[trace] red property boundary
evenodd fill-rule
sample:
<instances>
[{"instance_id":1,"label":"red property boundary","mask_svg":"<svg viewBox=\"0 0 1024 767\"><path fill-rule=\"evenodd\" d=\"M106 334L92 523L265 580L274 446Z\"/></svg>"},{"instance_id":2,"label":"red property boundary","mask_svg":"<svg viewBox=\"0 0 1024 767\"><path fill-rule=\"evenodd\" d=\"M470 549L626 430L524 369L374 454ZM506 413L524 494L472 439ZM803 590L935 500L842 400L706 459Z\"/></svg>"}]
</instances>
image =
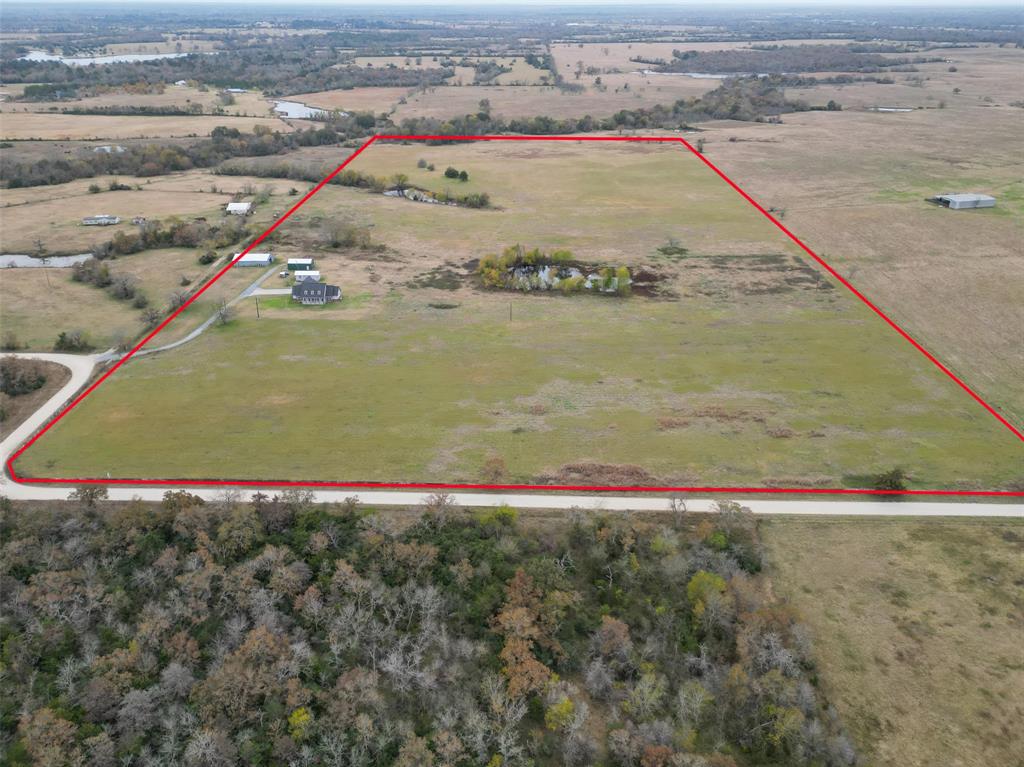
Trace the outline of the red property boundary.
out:
<instances>
[{"instance_id":1,"label":"red property boundary","mask_svg":"<svg viewBox=\"0 0 1024 767\"><path fill-rule=\"evenodd\" d=\"M448 490L518 490L660 493L793 494L812 495L920 495L943 496L1024 496L1024 491L918 489L898 491L852 488L799 488L659 486L549 485L458 483L407 483L316 481L245 481L211 480L67 478L18 477L14 468L15 461L29 448L123 365L230 269L242 257L258 245L359 155L377 141L539 141L654 142L679 144L693 154L886 323L1023 443L1024 434L991 406L955 374L833 268L687 141L680 137L658 136L521 136L499 135L472 136L430 135L375 135L369 139L278 219L235 258L212 277L183 304L138 343L122 358L73 400L8 459L5 467L13 481L29 484L86 484L183 487L188 486L281 487Z\"/></svg>"}]
</instances>

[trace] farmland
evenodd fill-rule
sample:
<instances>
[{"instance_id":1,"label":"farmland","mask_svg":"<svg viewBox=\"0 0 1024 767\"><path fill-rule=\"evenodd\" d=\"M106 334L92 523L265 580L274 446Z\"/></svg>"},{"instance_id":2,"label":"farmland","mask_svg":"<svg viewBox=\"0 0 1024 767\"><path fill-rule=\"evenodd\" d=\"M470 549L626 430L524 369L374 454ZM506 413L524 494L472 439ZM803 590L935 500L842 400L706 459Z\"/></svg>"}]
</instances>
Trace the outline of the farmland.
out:
<instances>
[{"instance_id":1,"label":"farmland","mask_svg":"<svg viewBox=\"0 0 1024 767\"><path fill-rule=\"evenodd\" d=\"M312 314L278 307L257 321L252 306L242 307L239 318L176 351L131 362L23 457L18 467L29 473L210 477L261 477L391 481L479 481L496 456L508 481L696 484L863 485L874 474L900 465L920 486L1002 487L1020 479L1019 451L1010 435L854 299L821 276L763 219L689 154L676 147L508 144L445 147L378 145L350 166L384 176L401 171L422 188L490 191L495 208L479 210L424 205L347 188L327 187L282 228L281 243L323 249L313 235L322 222L340 219L368 231L383 250L322 251L323 268L344 287L350 303ZM654 275L655 292L626 299L491 294L475 287L471 261L515 241L569 249L589 262L621 264ZM420 158L469 170L469 182L453 182L416 165ZM318 451L303 453L286 436L317 433ZM203 409L204 418L182 420L173 414ZM255 399L232 394L259 389ZM77 449L87 434L91 450Z\"/></svg>"},{"instance_id":2,"label":"farmland","mask_svg":"<svg viewBox=\"0 0 1024 767\"><path fill-rule=\"evenodd\" d=\"M0 120L0 138L10 141L19 140L62 140L152 138L164 138L207 135L218 126L231 127L251 131L256 125L284 132L290 130L289 126L277 118L263 117L224 117L208 115L166 116L153 117L142 116L78 115L60 113L9 112L4 114Z\"/></svg>"}]
</instances>

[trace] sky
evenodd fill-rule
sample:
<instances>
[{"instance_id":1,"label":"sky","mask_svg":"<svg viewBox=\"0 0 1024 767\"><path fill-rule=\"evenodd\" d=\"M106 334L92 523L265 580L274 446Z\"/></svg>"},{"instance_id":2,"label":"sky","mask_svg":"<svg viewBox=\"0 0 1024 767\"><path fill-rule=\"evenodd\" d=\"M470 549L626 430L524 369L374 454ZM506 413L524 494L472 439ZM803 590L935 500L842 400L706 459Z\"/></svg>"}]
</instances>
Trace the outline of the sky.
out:
<instances>
[{"instance_id":1,"label":"sky","mask_svg":"<svg viewBox=\"0 0 1024 767\"><path fill-rule=\"evenodd\" d=\"M638 8L656 6L682 10L689 8L700 9L719 8L725 6L732 8L752 7L805 8L817 8L830 10L903 7L938 8L962 7L975 9L989 7L1022 7L1021 0L987 0L966 3L962 0L808 0L685 0L642 0L638 4L616 0L430 0L426 3L407 0L300 0L294 3L283 0L176 0L172 3L168 0L78 0L83 5L153 6L175 4L218 6L232 5L263 6L314 6L347 7L369 9L385 7L392 8L419 8L464 6L468 8L523 6L571 7L613 6ZM68 5L70 0L32 0L36 3Z\"/></svg>"}]
</instances>

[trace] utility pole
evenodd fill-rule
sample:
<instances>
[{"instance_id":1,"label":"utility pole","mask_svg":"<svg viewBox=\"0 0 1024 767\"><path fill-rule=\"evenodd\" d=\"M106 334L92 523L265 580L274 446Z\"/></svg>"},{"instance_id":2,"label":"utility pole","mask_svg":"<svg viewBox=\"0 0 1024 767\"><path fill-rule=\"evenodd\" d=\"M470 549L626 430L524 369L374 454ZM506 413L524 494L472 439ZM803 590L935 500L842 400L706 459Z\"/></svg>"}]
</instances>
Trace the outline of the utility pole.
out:
<instances>
[{"instance_id":1,"label":"utility pole","mask_svg":"<svg viewBox=\"0 0 1024 767\"><path fill-rule=\"evenodd\" d=\"M261 318L260 317L259 304L259 299L258 295L256 296L255 297L256 305L256 309L257 319Z\"/></svg>"}]
</instances>

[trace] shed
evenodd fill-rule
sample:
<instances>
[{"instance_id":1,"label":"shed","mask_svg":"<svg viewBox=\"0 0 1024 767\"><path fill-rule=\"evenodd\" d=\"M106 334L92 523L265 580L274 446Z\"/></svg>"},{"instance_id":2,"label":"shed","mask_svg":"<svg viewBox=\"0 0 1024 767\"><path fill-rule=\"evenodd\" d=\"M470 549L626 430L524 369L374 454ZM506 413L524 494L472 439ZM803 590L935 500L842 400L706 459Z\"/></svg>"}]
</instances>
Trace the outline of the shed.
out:
<instances>
[{"instance_id":1,"label":"shed","mask_svg":"<svg viewBox=\"0 0 1024 767\"><path fill-rule=\"evenodd\" d=\"M321 277L320 272L315 270L307 270L305 271L298 271L294 272L294 275L296 283L309 281L314 282L319 282Z\"/></svg>"},{"instance_id":2,"label":"shed","mask_svg":"<svg viewBox=\"0 0 1024 767\"><path fill-rule=\"evenodd\" d=\"M323 283L305 281L292 286L291 299L296 300L305 305L322 305L330 301L340 300L342 296L340 287Z\"/></svg>"},{"instance_id":3,"label":"shed","mask_svg":"<svg viewBox=\"0 0 1024 767\"><path fill-rule=\"evenodd\" d=\"M975 193L954 193L950 194L941 194L931 199L935 202L951 209L960 209L989 208L994 207L996 201L994 197L988 195Z\"/></svg>"},{"instance_id":4,"label":"shed","mask_svg":"<svg viewBox=\"0 0 1024 767\"><path fill-rule=\"evenodd\" d=\"M231 202L226 205L226 213L245 216L250 214L252 206L252 202Z\"/></svg>"},{"instance_id":5,"label":"shed","mask_svg":"<svg viewBox=\"0 0 1024 767\"><path fill-rule=\"evenodd\" d=\"M313 268L314 262L313 258L289 258L287 262L287 268L291 271L307 271Z\"/></svg>"},{"instance_id":6,"label":"shed","mask_svg":"<svg viewBox=\"0 0 1024 767\"><path fill-rule=\"evenodd\" d=\"M255 267L270 266L274 260L274 256L270 253L248 253L235 262L235 266L246 267ZM239 254L235 253L233 258L237 258Z\"/></svg>"}]
</instances>

